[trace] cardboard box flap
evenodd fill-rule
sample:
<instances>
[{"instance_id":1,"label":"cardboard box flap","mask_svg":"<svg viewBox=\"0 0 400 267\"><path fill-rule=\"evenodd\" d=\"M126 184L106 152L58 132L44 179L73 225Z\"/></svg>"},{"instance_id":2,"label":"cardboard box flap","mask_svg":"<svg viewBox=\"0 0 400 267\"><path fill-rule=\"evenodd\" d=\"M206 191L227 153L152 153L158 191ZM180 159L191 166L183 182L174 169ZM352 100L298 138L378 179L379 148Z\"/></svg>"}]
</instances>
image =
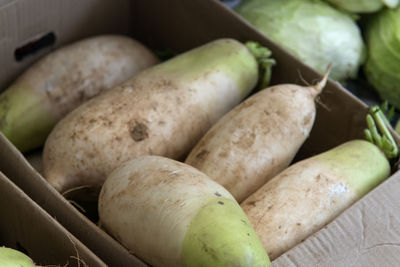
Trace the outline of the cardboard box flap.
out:
<instances>
[{"instance_id":1,"label":"cardboard box flap","mask_svg":"<svg viewBox=\"0 0 400 267\"><path fill-rule=\"evenodd\" d=\"M400 200L398 193L400 190L400 173L398 172L389 179L384 182L365 196L362 200L357 202L324 228L278 258L273 263L274 267L283 266L316 266L320 267L327 266L398 266L400 259Z\"/></svg>"},{"instance_id":2,"label":"cardboard box flap","mask_svg":"<svg viewBox=\"0 0 400 267\"><path fill-rule=\"evenodd\" d=\"M96 252L106 264L117 266L146 266L144 263L131 254L112 238L73 206L52 187L47 182L28 162L22 154L0 133L0 155L7 155L8 161L0 160L0 168L6 176L11 177L13 182L50 214L56 218L59 222L91 250ZM123 257L116 257L113 255L123 255Z\"/></svg>"},{"instance_id":3,"label":"cardboard box flap","mask_svg":"<svg viewBox=\"0 0 400 267\"><path fill-rule=\"evenodd\" d=\"M76 266L80 266L84 263L91 267L100 266L106 266L102 261L89 250L77 239L68 232L39 206L28 197L22 190L17 187L0 172L0 208L1 212L0 229L0 245L2 245L20 250L25 253L34 260L36 264L44 265L46 264Z\"/></svg>"}]
</instances>

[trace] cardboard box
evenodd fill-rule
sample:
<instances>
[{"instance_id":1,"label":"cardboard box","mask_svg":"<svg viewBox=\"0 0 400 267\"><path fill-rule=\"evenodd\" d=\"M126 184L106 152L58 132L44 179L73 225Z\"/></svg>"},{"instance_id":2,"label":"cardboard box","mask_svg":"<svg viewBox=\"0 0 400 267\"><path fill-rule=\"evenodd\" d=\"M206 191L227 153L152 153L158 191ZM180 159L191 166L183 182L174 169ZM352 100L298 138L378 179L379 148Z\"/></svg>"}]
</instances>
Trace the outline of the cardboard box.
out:
<instances>
[{"instance_id":1,"label":"cardboard box","mask_svg":"<svg viewBox=\"0 0 400 267\"><path fill-rule=\"evenodd\" d=\"M8 66L0 69L0 88L5 88L20 72L51 49L47 48L19 62L15 62L14 53L16 48L47 33L53 32L57 38L53 48L84 37L101 33L125 33L154 48L169 48L177 52L181 52L218 38L229 37L244 41L253 40L269 47L278 63L273 71L272 84L285 83L294 83L303 84L303 79L311 83L319 79L320 75L300 62L282 48L260 33L218 1L210 0L166 0L120 0L112 1L90 0L83 1L75 0L38 0L34 1L21 0L17 1L0 1L0 25L6 25L0 29L0 66ZM346 266L357 263L349 252L350 247L368 248L359 250L361 255L371 247L377 246L378 256L373 263L378 263L383 258L388 262L396 262L400 256L392 255L397 243L399 231L395 223L400 215L395 213L400 204L387 196L394 196L400 189L393 185L398 185L398 175L394 175L387 181L358 202L325 228L275 261L273 266L327 266L336 262L340 266ZM34 200L100 257L109 266L146 266L143 262L132 255L112 238L101 230L97 225L53 189L16 148L0 135L0 169ZM310 136L296 156L297 160L322 152L351 139L362 138L365 125L366 105L334 81L329 81L318 101L316 121ZM382 213L386 215L378 220L375 215L377 207L382 207ZM386 229L384 243L381 238L380 229ZM360 235L354 234L361 223L363 227ZM373 211L369 210L368 205L372 205Z\"/></svg>"},{"instance_id":2,"label":"cardboard box","mask_svg":"<svg viewBox=\"0 0 400 267\"><path fill-rule=\"evenodd\" d=\"M16 249L28 255L37 265L67 266L107 266L101 260L46 212L36 203L32 200L19 188L0 172L0 208L1 212L0 227L0 246L4 246Z\"/></svg>"}]
</instances>

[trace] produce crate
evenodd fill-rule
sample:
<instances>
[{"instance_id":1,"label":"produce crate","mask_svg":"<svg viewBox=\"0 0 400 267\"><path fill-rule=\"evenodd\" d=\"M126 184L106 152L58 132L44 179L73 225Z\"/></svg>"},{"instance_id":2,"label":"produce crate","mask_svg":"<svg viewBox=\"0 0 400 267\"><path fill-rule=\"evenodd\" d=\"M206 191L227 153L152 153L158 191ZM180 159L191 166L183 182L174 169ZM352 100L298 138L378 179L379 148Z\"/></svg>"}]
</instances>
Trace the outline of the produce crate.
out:
<instances>
[{"instance_id":1,"label":"produce crate","mask_svg":"<svg viewBox=\"0 0 400 267\"><path fill-rule=\"evenodd\" d=\"M84 245L70 233L19 188L0 172L0 208L1 212L0 229L0 246L4 246L16 249L28 255L37 265L68 266L107 266Z\"/></svg>"},{"instance_id":2,"label":"produce crate","mask_svg":"<svg viewBox=\"0 0 400 267\"><path fill-rule=\"evenodd\" d=\"M254 40L270 48L277 63L273 70L272 84L287 83L304 84L303 80L313 83L321 78L320 74L300 62L278 45L259 32L218 1L210 0L166 0L118 0L112 1L90 0L83 1L75 0L38 0L34 1L20 0L0 2L0 36L0 64L6 67L0 68L0 88L5 88L25 69L49 51L62 45L85 37L103 33L117 33L130 35L154 49L170 49L177 52L182 52L217 38L230 37L243 41ZM400 214L395 212L400 209L400 203L392 198L400 191L398 175L394 175L342 214L325 228L274 261L274 266L327 266L334 263L339 266L348 266L358 259L362 262L369 260L372 265L393 263L400 259L399 253L392 253L398 249L397 242L400 232L395 226ZM37 170L40 170L40 151L35 155L22 155L4 136L0 135L0 169L15 183L52 216L56 217L69 231L110 266L146 266L143 262L130 253L96 225L96 206L85 206L87 212L83 212L50 186ZM297 155L295 161L324 151L351 139L363 138L367 106L339 84L330 80L318 100L316 120L310 136ZM33 54L27 55L16 53L16 49L45 35L47 43L55 42ZM373 248L379 256L373 259L367 252ZM383 217L377 217L377 207L383 208L379 211ZM351 246L359 249L348 250Z\"/></svg>"}]
</instances>

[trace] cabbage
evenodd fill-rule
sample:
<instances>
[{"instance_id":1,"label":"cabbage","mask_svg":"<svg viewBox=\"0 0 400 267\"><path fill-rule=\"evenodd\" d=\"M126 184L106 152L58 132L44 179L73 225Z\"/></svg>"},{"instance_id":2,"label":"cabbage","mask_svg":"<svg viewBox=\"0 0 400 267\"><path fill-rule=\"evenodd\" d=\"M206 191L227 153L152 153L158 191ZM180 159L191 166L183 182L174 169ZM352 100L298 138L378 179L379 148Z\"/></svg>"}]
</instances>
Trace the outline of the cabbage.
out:
<instances>
[{"instance_id":1,"label":"cabbage","mask_svg":"<svg viewBox=\"0 0 400 267\"><path fill-rule=\"evenodd\" d=\"M315 0L245 0L234 9L234 10L255 27L273 40L281 45L301 60L321 73L325 72L328 64L332 62L332 68L330 73L330 77L338 81L343 81L349 78L354 78L357 76L359 67L363 63L365 56L365 49L359 28L349 14L337 10L327 3Z\"/></svg>"},{"instance_id":2,"label":"cabbage","mask_svg":"<svg viewBox=\"0 0 400 267\"><path fill-rule=\"evenodd\" d=\"M365 74L368 81L376 90L382 99L386 100L397 108L400 108L400 8L394 9L384 9L377 13L366 23L366 42L368 50L368 57L364 67Z\"/></svg>"},{"instance_id":3,"label":"cabbage","mask_svg":"<svg viewBox=\"0 0 400 267\"><path fill-rule=\"evenodd\" d=\"M20 251L5 247L0 247L0 266L5 267L16 267L14 266L23 267L35 267L35 266L32 260L27 256L21 252L18 252Z\"/></svg>"},{"instance_id":4,"label":"cabbage","mask_svg":"<svg viewBox=\"0 0 400 267\"><path fill-rule=\"evenodd\" d=\"M392 8L396 7L398 5L399 1L400 0L328 0L329 2L338 7L342 9L350 12L359 13L370 13L375 12L379 10L385 6Z\"/></svg>"}]
</instances>

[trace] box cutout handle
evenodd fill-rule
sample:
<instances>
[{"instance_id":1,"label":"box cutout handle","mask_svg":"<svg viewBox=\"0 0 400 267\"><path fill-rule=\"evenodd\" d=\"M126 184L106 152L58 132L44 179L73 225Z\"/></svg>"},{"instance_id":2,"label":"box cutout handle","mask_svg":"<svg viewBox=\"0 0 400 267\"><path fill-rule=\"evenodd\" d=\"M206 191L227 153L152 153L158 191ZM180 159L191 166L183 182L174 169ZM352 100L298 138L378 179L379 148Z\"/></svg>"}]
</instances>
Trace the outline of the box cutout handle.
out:
<instances>
[{"instance_id":1,"label":"box cutout handle","mask_svg":"<svg viewBox=\"0 0 400 267\"><path fill-rule=\"evenodd\" d=\"M14 55L17 62L21 61L28 56L37 53L38 51L50 46L54 44L56 40L56 36L55 36L54 32L50 32L39 38L35 40L29 42L18 48L14 51Z\"/></svg>"}]
</instances>

